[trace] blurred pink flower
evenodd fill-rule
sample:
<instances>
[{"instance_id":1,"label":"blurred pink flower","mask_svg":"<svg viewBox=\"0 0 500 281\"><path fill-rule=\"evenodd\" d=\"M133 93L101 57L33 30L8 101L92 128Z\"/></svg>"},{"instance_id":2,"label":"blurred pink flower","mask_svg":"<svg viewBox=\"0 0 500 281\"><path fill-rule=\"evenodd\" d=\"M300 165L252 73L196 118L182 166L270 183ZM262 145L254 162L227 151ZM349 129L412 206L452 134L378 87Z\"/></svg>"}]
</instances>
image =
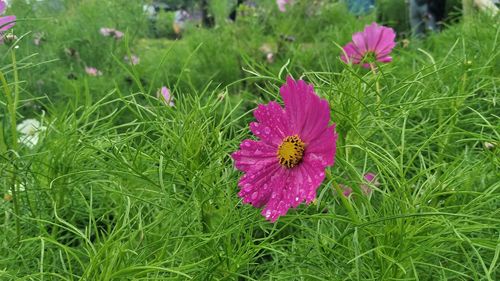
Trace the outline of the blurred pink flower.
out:
<instances>
[{"instance_id":1,"label":"blurred pink flower","mask_svg":"<svg viewBox=\"0 0 500 281\"><path fill-rule=\"evenodd\" d=\"M6 16L0 17L0 43L4 42L3 41L3 33L11 28L15 25L16 18L17 17L12 15L10 16ZM5 11L6 7L6 3L2 0L0 0L0 14L3 14Z\"/></svg>"},{"instance_id":2,"label":"blurred pink flower","mask_svg":"<svg viewBox=\"0 0 500 281\"><path fill-rule=\"evenodd\" d=\"M302 80L295 80L288 76L286 83L279 89L284 102L284 108L276 102L272 101L266 105L261 105L254 111L254 115L258 122L250 122L250 129L259 140L247 139L240 144L240 149L232 154L236 168L245 173L240 179L238 185L240 189L238 195L242 198L244 203L248 203L257 208L264 207L261 213L268 220L273 222L287 213L290 208L295 208L303 202L309 205L316 197L316 191L325 178L325 168L334 165L337 135L335 131L335 124L330 125L330 109L328 101L320 98L315 92L313 86Z\"/></svg>"},{"instance_id":3,"label":"blurred pink flower","mask_svg":"<svg viewBox=\"0 0 500 281\"><path fill-rule=\"evenodd\" d=\"M85 67L85 71L88 75L96 77L94 76L101 76L102 74L102 72L93 67Z\"/></svg>"},{"instance_id":4,"label":"blurred pink flower","mask_svg":"<svg viewBox=\"0 0 500 281\"><path fill-rule=\"evenodd\" d=\"M292 0L276 0L276 4L277 4L280 11L282 12L286 12L286 6L287 4L291 4Z\"/></svg>"},{"instance_id":5,"label":"blurred pink flower","mask_svg":"<svg viewBox=\"0 0 500 281\"><path fill-rule=\"evenodd\" d=\"M389 55L395 46L395 38L396 34L392 28L381 26L374 22L370 25L365 27L364 31L355 33L352 37L352 41L343 47L343 53L340 58L346 63L361 64L366 68L372 68L376 61L383 63L391 62L393 58Z\"/></svg>"},{"instance_id":6,"label":"blurred pink flower","mask_svg":"<svg viewBox=\"0 0 500 281\"><path fill-rule=\"evenodd\" d=\"M172 107L175 105L173 101L173 97L171 96L170 91L166 86L163 86L158 92L158 96L160 95L162 96L164 101L168 106Z\"/></svg>"},{"instance_id":7,"label":"blurred pink flower","mask_svg":"<svg viewBox=\"0 0 500 281\"><path fill-rule=\"evenodd\" d=\"M106 37L112 37L117 40L121 39L124 35L124 33L118 30L111 28L103 27L99 29L101 34L102 35Z\"/></svg>"}]
</instances>

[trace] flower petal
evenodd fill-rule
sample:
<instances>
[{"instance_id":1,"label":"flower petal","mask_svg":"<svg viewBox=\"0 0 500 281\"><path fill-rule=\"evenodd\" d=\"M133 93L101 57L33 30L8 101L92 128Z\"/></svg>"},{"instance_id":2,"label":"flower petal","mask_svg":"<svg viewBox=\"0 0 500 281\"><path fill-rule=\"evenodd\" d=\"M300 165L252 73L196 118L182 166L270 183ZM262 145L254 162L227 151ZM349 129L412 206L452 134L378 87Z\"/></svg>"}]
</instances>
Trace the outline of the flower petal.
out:
<instances>
[{"instance_id":1,"label":"flower petal","mask_svg":"<svg viewBox=\"0 0 500 281\"><path fill-rule=\"evenodd\" d=\"M282 169L282 172L277 174L275 178L271 181L273 188L269 200L262 211L262 215L268 220L272 222L276 221L281 216L285 215L290 208L295 208L303 202L310 203L316 198L316 191L325 177L324 168L316 162L312 161L302 163L294 169Z\"/></svg>"},{"instance_id":2,"label":"flower petal","mask_svg":"<svg viewBox=\"0 0 500 281\"><path fill-rule=\"evenodd\" d=\"M353 34L352 39L353 44L355 45L362 55L363 54L364 54L369 50L368 43L366 40L364 32L358 32Z\"/></svg>"},{"instance_id":3,"label":"flower petal","mask_svg":"<svg viewBox=\"0 0 500 281\"><path fill-rule=\"evenodd\" d=\"M271 102L267 105L259 105L257 109L254 112L254 116L260 123L255 122L250 124L250 130L258 137L265 142L273 145L277 148L281 143L290 133L285 114L285 112L279 104L275 102Z\"/></svg>"},{"instance_id":4,"label":"flower petal","mask_svg":"<svg viewBox=\"0 0 500 281\"><path fill-rule=\"evenodd\" d=\"M243 200L243 202L251 204L255 207L259 208L265 205L272 197L274 192L278 190L282 190L283 184L283 173L286 171L277 163L271 163L266 169L262 169L247 173L241 178L238 184L241 188L238 194Z\"/></svg>"},{"instance_id":5,"label":"flower petal","mask_svg":"<svg viewBox=\"0 0 500 281\"><path fill-rule=\"evenodd\" d=\"M235 161L235 167L239 170L246 172L250 172L258 170L265 168L271 164L275 163L279 163L276 154L276 150L275 148L260 141L248 140L244 140L240 146L240 150L234 152L231 156Z\"/></svg>"},{"instance_id":6,"label":"flower petal","mask_svg":"<svg viewBox=\"0 0 500 281\"><path fill-rule=\"evenodd\" d=\"M312 158L321 159L324 163L324 167L329 166L333 166L334 162L334 159L336 151L336 143L338 136L335 131L335 125L333 125L324 130L322 134L314 139L313 141L309 143L306 149L305 154L306 159L310 154Z\"/></svg>"},{"instance_id":7,"label":"flower petal","mask_svg":"<svg viewBox=\"0 0 500 281\"><path fill-rule=\"evenodd\" d=\"M362 55L355 45L351 42L344 46L343 49L345 53L346 54L342 54L341 57L342 60L347 63L351 62L354 64L358 64L362 59ZM347 58L346 56L347 54Z\"/></svg>"},{"instance_id":8,"label":"flower petal","mask_svg":"<svg viewBox=\"0 0 500 281\"><path fill-rule=\"evenodd\" d=\"M374 51L377 49L377 45L380 43L381 37L381 33L383 33L383 28L376 23L374 22L370 25L365 27L363 34L367 43L368 48L368 51Z\"/></svg>"},{"instance_id":9,"label":"flower petal","mask_svg":"<svg viewBox=\"0 0 500 281\"><path fill-rule=\"evenodd\" d=\"M302 140L307 143L311 141L327 127L330 119L330 110L327 101L319 98L314 91L314 87L302 80L295 81L290 77L287 78L287 83L280 88L280 92L283 98L285 105L285 113L290 126L290 134L293 135L298 134Z\"/></svg>"},{"instance_id":10,"label":"flower petal","mask_svg":"<svg viewBox=\"0 0 500 281\"><path fill-rule=\"evenodd\" d=\"M4 17L0 17L0 32L2 32L6 31L11 28L15 25L16 17L17 16L6 16Z\"/></svg>"}]
</instances>

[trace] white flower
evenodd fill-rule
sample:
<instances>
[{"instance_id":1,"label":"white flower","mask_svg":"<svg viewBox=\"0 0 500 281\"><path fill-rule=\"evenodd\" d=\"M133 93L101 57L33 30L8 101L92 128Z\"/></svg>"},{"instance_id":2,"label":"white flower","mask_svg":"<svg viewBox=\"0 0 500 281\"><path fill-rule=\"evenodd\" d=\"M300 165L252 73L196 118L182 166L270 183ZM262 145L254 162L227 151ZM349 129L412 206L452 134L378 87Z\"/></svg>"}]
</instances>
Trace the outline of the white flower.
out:
<instances>
[{"instance_id":1,"label":"white flower","mask_svg":"<svg viewBox=\"0 0 500 281\"><path fill-rule=\"evenodd\" d=\"M46 128L46 127L41 125L41 124L38 120L34 119L27 119L17 125L17 130L20 134L19 139L19 143L20 143L27 146L27 147L32 148L38 143L39 139L39 133L47 129Z\"/></svg>"}]
</instances>

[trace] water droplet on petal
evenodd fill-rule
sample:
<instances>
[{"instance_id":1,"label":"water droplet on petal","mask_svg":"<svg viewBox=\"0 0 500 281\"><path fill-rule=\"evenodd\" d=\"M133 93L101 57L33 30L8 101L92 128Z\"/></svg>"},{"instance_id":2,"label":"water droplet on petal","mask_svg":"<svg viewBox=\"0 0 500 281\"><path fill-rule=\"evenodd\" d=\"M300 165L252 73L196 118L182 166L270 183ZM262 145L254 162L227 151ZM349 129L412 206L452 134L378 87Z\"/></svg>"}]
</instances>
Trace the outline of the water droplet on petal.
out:
<instances>
[{"instance_id":1,"label":"water droplet on petal","mask_svg":"<svg viewBox=\"0 0 500 281\"><path fill-rule=\"evenodd\" d=\"M266 127L265 130L265 134L270 134L271 131L269 127Z\"/></svg>"},{"instance_id":2,"label":"water droplet on petal","mask_svg":"<svg viewBox=\"0 0 500 281\"><path fill-rule=\"evenodd\" d=\"M295 201L298 202L299 201L299 197L295 197Z\"/></svg>"}]
</instances>

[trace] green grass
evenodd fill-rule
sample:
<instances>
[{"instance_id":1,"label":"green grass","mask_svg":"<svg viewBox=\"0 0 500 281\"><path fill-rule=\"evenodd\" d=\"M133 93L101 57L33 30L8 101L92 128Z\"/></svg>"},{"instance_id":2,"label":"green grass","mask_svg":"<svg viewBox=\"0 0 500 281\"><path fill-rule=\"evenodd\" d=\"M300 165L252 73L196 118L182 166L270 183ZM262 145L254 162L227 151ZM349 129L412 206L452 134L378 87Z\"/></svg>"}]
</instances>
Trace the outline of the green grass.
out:
<instances>
[{"instance_id":1,"label":"green grass","mask_svg":"<svg viewBox=\"0 0 500 281\"><path fill-rule=\"evenodd\" d=\"M479 15L468 22L458 23L422 41L411 40L408 49L399 44L393 53L394 63L381 66L378 74L340 63L338 45L346 44L352 33L373 20L372 16L358 20L348 15L340 4L329 5L311 21L299 5L288 14L279 13L272 3L254 16L243 18L233 24L222 24L212 29L189 29L181 41L146 38L144 18L129 1L104 1L106 7L123 4L123 10L98 9L100 0L81 4L67 0L63 13L34 12L19 3L11 9L20 19L14 32L21 38L18 49L2 46L1 71L6 81L0 81L0 193L13 196L0 201L0 280L497 280L500 276L500 198L498 89L500 27L497 19ZM329 101L339 136L335 166L329 170L330 177L319 187L316 203L291 210L275 223L268 223L253 206L242 204L236 184L241 173L235 170L230 155L244 138L251 138L248 128L256 104L280 99L278 91L288 73L314 84L318 94ZM32 150L18 143L14 125L27 118L37 118L47 127ZM124 42L105 41L97 32L102 25L128 30ZM369 197L364 195L359 187L365 172L377 173L380 184ZM267 64L257 48L268 41L280 48L275 64ZM175 98L175 107L168 107L156 98L156 89L168 84ZM39 47L32 45L29 32L41 29L46 32L47 42ZM339 183L353 187L355 195L346 200L334 190ZM133 67L121 62L127 52L138 53L142 63ZM93 65L104 71L103 77L86 77L82 66ZM77 48L81 60L65 56L63 48ZM295 35L296 42L281 42L280 34ZM65 78L72 71L78 80ZM8 98L18 96L17 103Z\"/></svg>"}]
</instances>

